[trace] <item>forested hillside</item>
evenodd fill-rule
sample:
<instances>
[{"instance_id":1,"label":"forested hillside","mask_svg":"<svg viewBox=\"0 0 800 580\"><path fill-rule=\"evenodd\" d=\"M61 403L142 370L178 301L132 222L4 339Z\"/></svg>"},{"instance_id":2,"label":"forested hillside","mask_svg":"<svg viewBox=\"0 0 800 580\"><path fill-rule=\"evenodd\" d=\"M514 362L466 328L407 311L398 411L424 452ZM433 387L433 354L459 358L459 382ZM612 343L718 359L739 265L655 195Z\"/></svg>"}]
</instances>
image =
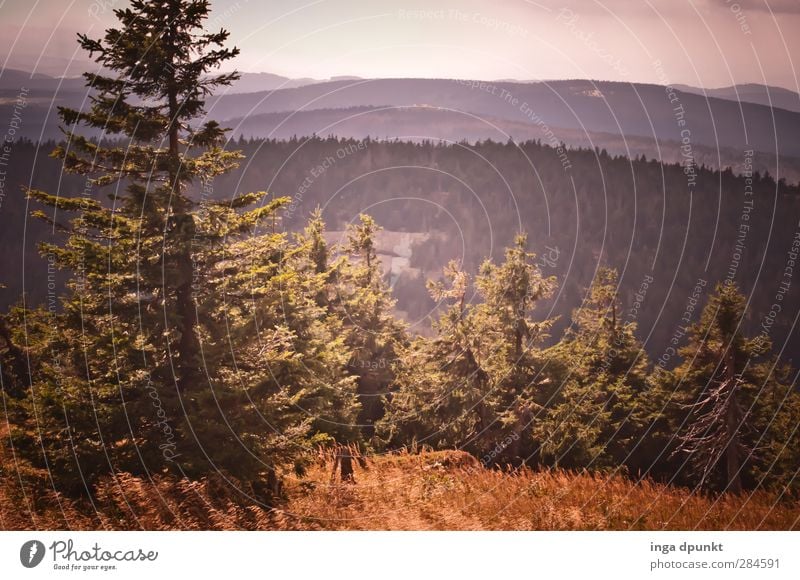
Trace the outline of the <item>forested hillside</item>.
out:
<instances>
[{"instance_id":1,"label":"forested hillside","mask_svg":"<svg viewBox=\"0 0 800 580\"><path fill-rule=\"evenodd\" d=\"M442 144L299 138L282 141L237 141L228 146L241 148L246 158L241 167L217 179L203 191L196 187L188 192L199 199L201 194L222 201L242 192L266 189L271 195L291 197L280 227L297 232L318 205L331 230L343 230L361 211L371 214L385 230L436 234L414 250L410 265L423 271L423 279L408 275L394 281L392 292L411 323L423 330L430 325L433 304L424 286L424 278L437 277L450 259L462 260L466 270L474 272L485 256L500 257L516 232L525 230L544 270L559 279L559 290L543 311L561 318L555 328L564 329L570 310L580 304L599 264L620 269L620 295L626 311L636 305L634 317L645 334L641 337L649 354L657 359L668 346L700 279L706 283L701 303L710 285L729 278L737 282L750 298L745 325L749 332L759 331L774 302L800 220L800 190L756 173L749 177L699 168L689 177L681 166L609 156L602 151L570 150L563 154L539 142L514 143ZM2 247L6 289L1 291L6 306L17 299L24 275L32 301L46 299L47 264L37 257L36 242L53 229L26 216L24 195L14 185L23 184L69 196L83 192L84 179L60 173L60 164L44 155L54 144L37 147L25 142L15 145L6 185ZM800 303L800 286L790 283L784 312L770 324L770 338L782 348ZM791 337L783 355L789 360L800 347L797 337ZM648 278L652 277L643 300L634 298ZM89 194L103 201L107 195L89 187ZM22 262L23 233L27 250Z\"/></svg>"}]
</instances>

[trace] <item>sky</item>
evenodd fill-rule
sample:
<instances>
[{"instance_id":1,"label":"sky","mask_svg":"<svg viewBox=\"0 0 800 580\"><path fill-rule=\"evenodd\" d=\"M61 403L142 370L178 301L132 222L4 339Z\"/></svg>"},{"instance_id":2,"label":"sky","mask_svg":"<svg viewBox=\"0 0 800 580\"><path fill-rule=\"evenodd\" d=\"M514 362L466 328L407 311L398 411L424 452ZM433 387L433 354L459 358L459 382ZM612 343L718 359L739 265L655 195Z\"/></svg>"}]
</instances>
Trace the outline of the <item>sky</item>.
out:
<instances>
[{"instance_id":1,"label":"sky","mask_svg":"<svg viewBox=\"0 0 800 580\"><path fill-rule=\"evenodd\" d=\"M800 47L800 0L294 0L212 0L211 28L223 27L231 31L231 43L242 49L234 67L245 72L269 72L294 78L309 77L322 79L338 76L543 80L573 78L691 85L712 88L742 83L763 83L799 91ZM75 75L86 68L86 58L78 49L74 34L79 31L99 37L105 28L115 23L113 9L126 6L126 0L0 0L0 65L59 76Z\"/></svg>"}]
</instances>

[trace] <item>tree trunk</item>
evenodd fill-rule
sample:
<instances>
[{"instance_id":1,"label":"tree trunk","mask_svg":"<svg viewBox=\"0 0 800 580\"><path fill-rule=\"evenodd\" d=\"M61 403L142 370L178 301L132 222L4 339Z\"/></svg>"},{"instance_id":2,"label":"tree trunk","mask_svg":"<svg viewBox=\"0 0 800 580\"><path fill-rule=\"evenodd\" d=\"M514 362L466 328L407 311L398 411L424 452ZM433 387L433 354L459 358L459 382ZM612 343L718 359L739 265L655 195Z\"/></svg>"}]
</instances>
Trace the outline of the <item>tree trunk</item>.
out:
<instances>
[{"instance_id":1,"label":"tree trunk","mask_svg":"<svg viewBox=\"0 0 800 580\"><path fill-rule=\"evenodd\" d=\"M352 460L349 450L343 450L341 457L341 463L340 476L342 482L354 482L354 472Z\"/></svg>"},{"instance_id":2,"label":"tree trunk","mask_svg":"<svg viewBox=\"0 0 800 580\"><path fill-rule=\"evenodd\" d=\"M464 351L464 355L468 363L468 367L472 372L477 382L477 389L482 399L475 405L474 409L477 416L477 432L475 435L474 443L480 448L480 443L485 437L484 431L489 428L491 421L490 411L485 404L483 398L486 394L484 390L488 376L478 363L471 349L467 347Z\"/></svg>"},{"instance_id":3,"label":"tree trunk","mask_svg":"<svg viewBox=\"0 0 800 580\"><path fill-rule=\"evenodd\" d=\"M177 311L180 318L180 338L178 346L179 367L179 389L185 393L199 378L199 342L196 332L196 311L192 296L191 271L191 257L182 253L178 259L189 264L188 269L189 282L184 282L176 289L176 301ZM187 275L186 269L181 262L182 278Z\"/></svg>"},{"instance_id":4,"label":"tree trunk","mask_svg":"<svg viewBox=\"0 0 800 580\"><path fill-rule=\"evenodd\" d=\"M22 386L26 381L28 374L28 368L27 359L24 352L13 342L10 331L6 325L5 321L0 317L0 337L5 342L7 351L12 363L11 368L14 376L12 385L6 387L7 392L13 396L21 396L23 391Z\"/></svg>"},{"instance_id":5,"label":"tree trunk","mask_svg":"<svg viewBox=\"0 0 800 580\"><path fill-rule=\"evenodd\" d=\"M728 397L725 421L726 421L726 435L728 440L725 453L726 459L727 491L737 494L742 493L742 487L740 471L741 464L739 454L739 436L738 432L740 420L740 411L736 397L738 388L735 374L732 345L728 351L725 379L728 385L726 397Z\"/></svg>"},{"instance_id":6,"label":"tree trunk","mask_svg":"<svg viewBox=\"0 0 800 580\"><path fill-rule=\"evenodd\" d=\"M336 476L338 471L341 483L355 483L354 477L353 460L353 452L350 446L346 446L337 444L334 451L334 459L333 468L331 474L331 483L335 482Z\"/></svg>"},{"instance_id":7,"label":"tree trunk","mask_svg":"<svg viewBox=\"0 0 800 580\"><path fill-rule=\"evenodd\" d=\"M192 218L188 211L189 201L183 196L180 172L181 161L179 147L180 131L177 80L173 78L167 95L170 121L168 136L169 176L169 184L172 189L172 208L174 220L173 239L178 251L174 255L179 276L178 284L175 291L176 309L180 339L177 346L178 362L178 388L183 394L199 380L199 341L196 330L196 311L192 289L194 273L192 258L193 227Z\"/></svg>"}]
</instances>

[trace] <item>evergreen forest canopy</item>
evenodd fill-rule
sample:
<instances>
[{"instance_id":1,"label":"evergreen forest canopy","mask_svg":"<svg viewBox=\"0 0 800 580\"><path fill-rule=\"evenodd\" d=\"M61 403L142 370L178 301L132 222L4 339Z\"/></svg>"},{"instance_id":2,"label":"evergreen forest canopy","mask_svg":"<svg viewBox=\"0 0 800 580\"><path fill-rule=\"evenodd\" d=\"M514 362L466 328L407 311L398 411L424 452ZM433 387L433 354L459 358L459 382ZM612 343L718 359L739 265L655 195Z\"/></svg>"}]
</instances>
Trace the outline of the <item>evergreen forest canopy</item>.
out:
<instances>
[{"instance_id":1,"label":"evergreen forest canopy","mask_svg":"<svg viewBox=\"0 0 800 580\"><path fill-rule=\"evenodd\" d=\"M395 232L379 249L385 262L397 256L394 245L402 232L413 236L408 266L387 277L397 304L396 313L408 322L412 333L428 334L437 314L424 280L439 277L450 259L459 260L466 271L475 273L486 256L499 260L516 232L525 231L542 270L558 278L559 290L541 303L541 311L555 318L554 333L558 337L568 326L571 310L580 305L600 263L620 270L619 296L627 319L638 322L647 354L671 369L677 360L665 355L676 332L698 317L700 307L717 281L733 280L750 300L742 325L749 334L767 333L788 363L800 347L800 341L791 330L800 295L798 284L788 284L785 310L778 316L769 316L795 249L800 201L796 186L782 186L766 175L753 174L751 195L746 177L699 168L691 190L682 166L611 156L591 150L568 150L570 169L565 171L556 150L536 142L510 143L445 144L341 140L309 137L285 141L238 140L227 147L241 150L246 158L239 167L190 192L194 199L227 201L237 192L265 189L291 198L277 222L287 231L301 231L317 205L331 230L328 241L341 241L347 226L365 208L386 231ZM38 258L38 241L52 239L52 227L26 218L26 201L20 196L8 196L2 208L8 218L0 234L4 263L11 265L0 302L10 306L18 300L24 284L29 303L48 301L48 263ZM87 194L107 205L103 191L87 187L81 176L63 175L58 161L38 154L35 144L17 143L7 183L24 183L45 191L59 190L63 196ZM695 308L688 320L683 320L688 307ZM45 143L39 149L50 150L53 144ZM695 298L697 283L705 284ZM638 299L645 284L645 298Z\"/></svg>"},{"instance_id":2,"label":"evergreen forest canopy","mask_svg":"<svg viewBox=\"0 0 800 580\"><path fill-rule=\"evenodd\" d=\"M100 477L122 472L144 477L169 473L194 480L218 473L249 498L270 505L279 500L285 473L302 474L319 447L336 449L341 479L352 478L354 456L403 448L463 449L488 466L521 465L611 471L709 490L734 492L761 487L796 495L800 460L800 401L790 357L798 295L787 266L798 249L798 191L765 175L747 176L610 156L601 151L557 149L535 142L433 144L322 139L227 142L225 130L205 116L204 101L214 88L236 81L237 73L213 74L238 51L227 47L228 33L203 30L210 6L204 1L135 2L114 12L121 23L98 40L80 36L81 46L114 75L86 74L97 93L88 110L59 110L69 138L54 146L51 161L37 161L32 181L17 173L40 229L31 231L42 257L25 286L34 290L0 317L0 357L3 398L14 456L47 473L48 484L65 494L91 496ZM379 255L381 230L420 234L404 272L387 275ZM3 211L17 212L3 236L17 237L27 205L16 203ZM14 146L16 167L36 153L32 144ZM63 290L53 298L47 266L59 269ZM109 139L98 142L82 136L81 127L104 130ZM776 300L785 311L771 315Z\"/></svg>"}]
</instances>

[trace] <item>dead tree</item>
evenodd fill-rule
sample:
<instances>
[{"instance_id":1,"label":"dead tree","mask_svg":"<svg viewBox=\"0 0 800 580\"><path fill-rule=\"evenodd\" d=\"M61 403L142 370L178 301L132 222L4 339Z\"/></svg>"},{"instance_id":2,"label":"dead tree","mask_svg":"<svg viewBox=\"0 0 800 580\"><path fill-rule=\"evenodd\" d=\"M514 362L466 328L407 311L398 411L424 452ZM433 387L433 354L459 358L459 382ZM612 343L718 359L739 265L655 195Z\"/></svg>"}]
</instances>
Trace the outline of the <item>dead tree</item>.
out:
<instances>
[{"instance_id":1,"label":"dead tree","mask_svg":"<svg viewBox=\"0 0 800 580\"><path fill-rule=\"evenodd\" d=\"M726 483L724 490L739 494L742 490L741 469L743 457L750 455L752 451L743 442L741 431L744 423L742 410L738 400L738 395L743 381L735 372L733 349L730 347L724 358L724 363L720 373L712 379L706 392L700 399L688 407L694 411L695 419L685 434L680 437L680 444L676 452L688 453L691 464L699 476L699 487L704 487L717 466L724 460Z\"/></svg>"}]
</instances>

